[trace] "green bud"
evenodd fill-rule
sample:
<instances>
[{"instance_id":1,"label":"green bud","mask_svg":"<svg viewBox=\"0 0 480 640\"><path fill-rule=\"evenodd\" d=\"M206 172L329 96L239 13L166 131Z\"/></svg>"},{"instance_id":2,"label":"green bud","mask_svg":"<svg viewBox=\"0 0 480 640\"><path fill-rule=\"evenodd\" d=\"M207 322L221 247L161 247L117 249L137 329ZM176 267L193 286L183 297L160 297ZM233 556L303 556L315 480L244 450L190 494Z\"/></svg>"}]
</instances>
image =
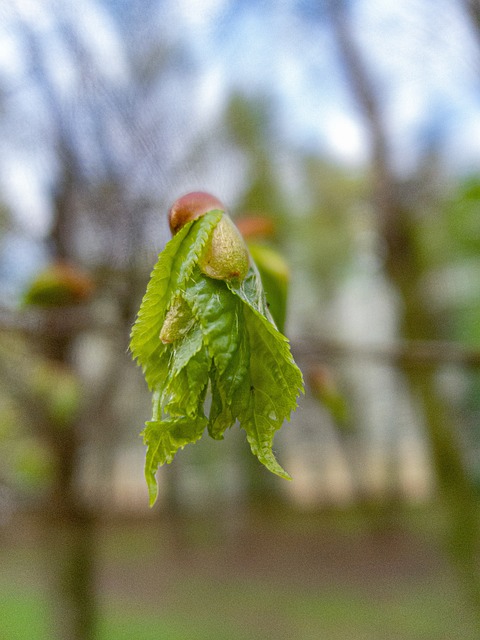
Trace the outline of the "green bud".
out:
<instances>
[{"instance_id":1,"label":"green bud","mask_svg":"<svg viewBox=\"0 0 480 640\"><path fill-rule=\"evenodd\" d=\"M186 301L180 296L176 296L173 301L167 312L166 316L159 335L161 341L165 344L171 343L185 335L193 325L194 319L190 308Z\"/></svg>"},{"instance_id":2,"label":"green bud","mask_svg":"<svg viewBox=\"0 0 480 640\"><path fill-rule=\"evenodd\" d=\"M206 275L214 279L229 280L237 279L241 281L245 278L249 269L249 255L246 246L240 233L227 214L224 214L210 236L199 262L200 269Z\"/></svg>"}]
</instances>

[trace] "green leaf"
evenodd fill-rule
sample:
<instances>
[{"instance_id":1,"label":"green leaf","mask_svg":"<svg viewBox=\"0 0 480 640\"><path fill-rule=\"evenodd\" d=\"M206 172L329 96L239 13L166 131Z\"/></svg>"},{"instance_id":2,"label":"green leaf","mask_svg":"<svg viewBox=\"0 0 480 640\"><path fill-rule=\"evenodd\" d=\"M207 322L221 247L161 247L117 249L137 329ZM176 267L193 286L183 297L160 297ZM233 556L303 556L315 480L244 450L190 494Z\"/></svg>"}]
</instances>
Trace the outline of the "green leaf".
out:
<instances>
[{"instance_id":1,"label":"green leaf","mask_svg":"<svg viewBox=\"0 0 480 640\"><path fill-rule=\"evenodd\" d=\"M228 401L228 395L223 392L219 385L218 379L218 375L213 365L210 374L211 396L211 403L209 416L208 431L210 436L214 439L220 440L223 439L225 431L234 424L235 419Z\"/></svg>"},{"instance_id":2,"label":"green leaf","mask_svg":"<svg viewBox=\"0 0 480 640\"><path fill-rule=\"evenodd\" d=\"M284 478L290 478L276 460L272 450L274 434L296 407L298 394L304 391L302 376L291 355L288 341L277 329L269 313L260 277L253 261L243 282L210 278L202 272L199 264L208 239L223 214L215 210L192 222L181 230L166 247L154 269L135 324L132 330L131 348L134 357L143 368L148 385L153 392L153 417L143 432L147 450L145 471L151 504L155 501L157 493L155 474L159 466L171 462L178 449L198 440L207 426L210 437L222 439L225 431L237 421L245 431L252 452L271 471ZM211 393L210 411L205 416L205 403L208 387Z\"/></svg>"},{"instance_id":3,"label":"green leaf","mask_svg":"<svg viewBox=\"0 0 480 640\"><path fill-rule=\"evenodd\" d=\"M291 356L286 338L272 327L265 318L253 309L249 309L245 312L251 352L255 354L250 363L250 377L249 402L245 404L244 412L238 416L241 426L247 431L247 438L253 453L270 471L288 479L289 477L276 461L272 452L273 438L276 430L280 428L284 420L290 418L290 413L297 407L296 396L303 388L302 377Z\"/></svg>"},{"instance_id":4,"label":"green leaf","mask_svg":"<svg viewBox=\"0 0 480 640\"><path fill-rule=\"evenodd\" d=\"M210 413L209 434L216 439L221 439L225 430L233 424L240 410L242 389L249 387L250 352L244 317L244 306L238 298L232 295L225 282L211 279L204 275L198 270L194 270L185 294L203 334L204 344L213 363L213 368L210 376L212 396L212 405Z\"/></svg>"},{"instance_id":5,"label":"green leaf","mask_svg":"<svg viewBox=\"0 0 480 640\"><path fill-rule=\"evenodd\" d=\"M247 439L254 454L270 471L286 478L290 478L276 461L272 452L273 436L285 419L289 419L291 412L297 407L297 395L303 392L303 378L291 355L288 339L276 329L269 314L260 277L257 269L253 268L248 278L238 287L228 285L233 294L245 302L244 313L251 352L256 355L250 359L250 378L249 397L244 397L242 413L238 416L241 426L247 431Z\"/></svg>"},{"instance_id":6,"label":"green leaf","mask_svg":"<svg viewBox=\"0 0 480 640\"><path fill-rule=\"evenodd\" d=\"M161 403L164 413L174 416L187 416L193 419L199 412L203 403L208 383L211 361L205 349L201 349L190 357L187 364L179 369L176 357L176 353L172 353L172 365L167 378L164 383L163 392L161 396Z\"/></svg>"},{"instance_id":7,"label":"green leaf","mask_svg":"<svg viewBox=\"0 0 480 640\"><path fill-rule=\"evenodd\" d=\"M207 422L206 416L199 416L194 420L184 417L179 417L147 422L146 427L142 433L147 449L145 468L145 476L148 488L150 507L155 503L158 492L158 488L155 475L158 467L171 462L176 452L187 444L197 441L201 437Z\"/></svg>"},{"instance_id":8,"label":"green leaf","mask_svg":"<svg viewBox=\"0 0 480 640\"><path fill-rule=\"evenodd\" d=\"M248 305L257 311L268 320L271 324L275 326L274 321L269 311L267 301L259 272L253 260L246 278L242 283L238 284L230 282L228 286L232 292L244 301Z\"/></svg>"},{"instance_id":9,"label":"green leaf","mask_svg":"<svg viewBox=\"0 0 480 640\"><path fill-rule=\"evenodd\" d=\"M249 243L249 251L259 271L269 305L269 310L272 315L279 330L283 332L285 324L287 308L288 289L290 276L288 267L284 259L277 251L266 245Z\"/></svg>"},{"instance_id":10,"label":"green leaf","mask_svg":"<svg viewBox=\"0 0 480 640\"><path fill-rule=\"evenodd\" d=\"M133 356L142 367L148 387L153 390L167 374L169 350L167 346L160 341L159 337L169 305L185 286L185 282L196 264L212 230L223 215L221 211L211 211L200 218L185 225L166 245L153 270L134 325L132 329L130 347Z\"/></svg>"},{"instance_id":11,"label":"green leaf","mask_svg":"<svg viewBox=\"0 0 480 640\"><path fill-rule=\"evenodd\" d=\"M238 419L241 427L245 429L252 452L271 471L283 477L289 477L276 461L272 452L274 434L297 406L296 397L303 388L302 376L292 358L287 340L261 312L267 312L263 291L258 274L254 269L245 283L238 289L222 281L214 281L202 275L198 270L193 272L186 293L186 298L204 334L204 339L215 364L215 374L212 378L214 416L210 416L210 434L217 438L221 437L229 418Z\"/></svg>"}]
</instances>

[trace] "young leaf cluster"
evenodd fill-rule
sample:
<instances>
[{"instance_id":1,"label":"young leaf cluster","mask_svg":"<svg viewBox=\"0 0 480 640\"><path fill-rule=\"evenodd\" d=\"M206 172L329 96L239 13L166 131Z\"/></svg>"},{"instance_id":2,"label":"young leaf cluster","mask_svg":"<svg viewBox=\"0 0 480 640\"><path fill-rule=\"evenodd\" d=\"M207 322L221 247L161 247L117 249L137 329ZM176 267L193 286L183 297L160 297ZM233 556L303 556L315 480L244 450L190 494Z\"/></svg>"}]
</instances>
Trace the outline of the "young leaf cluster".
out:
<instances>
[{"instance_id":1,"label":"young leaf cluster","mask_svg":"<svg viewBox=\"0 0 480 640\"><path fill-rule=\"evenodd\" d=\"M222 439L226 430L237 421L245 431L252 452L270 471L284 478L290 478L275 459L272 448L274 434L295 408L297 396L303 389L302 376L291 355L288 341L276 328L269 314L260 278L253 262L244 281L213 279L204 274L198 265L208 239L223 215L222 211L212 211L184 226L166 246L154 268L131 335L131 349L133 356L142 367L146 381L153 394L153 415L142 433L147 449L145 472L151 505L155 502L157 494L156 472L159 466L172 461L176 452L187 444L198 440L206 428L213 439ZM211 397L207 414L205 401L208 391Z\"/></svg>"}]
</instances>

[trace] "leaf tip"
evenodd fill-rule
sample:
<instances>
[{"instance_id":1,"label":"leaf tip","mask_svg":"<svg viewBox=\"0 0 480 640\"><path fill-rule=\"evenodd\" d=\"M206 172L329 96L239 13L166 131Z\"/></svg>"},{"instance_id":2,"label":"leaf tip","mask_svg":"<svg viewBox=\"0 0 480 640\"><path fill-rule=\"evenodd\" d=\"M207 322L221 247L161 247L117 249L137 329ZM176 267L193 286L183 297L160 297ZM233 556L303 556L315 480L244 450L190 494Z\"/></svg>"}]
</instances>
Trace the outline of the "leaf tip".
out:
<instances>
[{"instance_id":1,"label":"leaf tip","mask_svg":"<svg viewBox=\"0 0 480 640\"><path fill-rule=\"evenodd\" d=\"M147 484L148 489L149 507L152 508L156 502L158 495L158 485L156 479L155 474L150 471L146 471L145 476Z\"/></svg>"}]
</instances>

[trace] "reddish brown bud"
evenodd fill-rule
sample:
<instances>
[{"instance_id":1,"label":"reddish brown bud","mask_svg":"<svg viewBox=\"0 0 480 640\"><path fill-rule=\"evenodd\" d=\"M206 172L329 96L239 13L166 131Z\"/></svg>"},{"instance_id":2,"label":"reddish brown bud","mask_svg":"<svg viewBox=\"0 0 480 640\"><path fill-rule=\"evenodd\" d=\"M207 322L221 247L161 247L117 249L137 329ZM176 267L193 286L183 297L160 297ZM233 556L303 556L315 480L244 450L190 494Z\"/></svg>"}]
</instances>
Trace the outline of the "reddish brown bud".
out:
<instances>
[{"instance_id":1,"label":"reddish brown bud","mask_svg":"<svg viewBox=\"0 0 480 640\"><path fill-rule=\"evenodd\" d=\"M270 238L275 235L275 225L272 219L262 216L252 215L248 215L240 218L236 219L236 226L246 240L257 239Z\"/></svg>"},{"instance_id":2,"label":"reddish brown bud","mask_svg":"<svg viewBox=\"0 0 480 640\"><path fill-rule=\"evenodd\" d=\"M226 208L220 200L214 196L206 192L196 191L187 194L177 199L173 204L169 212L169 225L173 236L176 233L186 224L192 220L197 218L212 210L217 210L226 211Z\"/></svg>"}]
</instances>

